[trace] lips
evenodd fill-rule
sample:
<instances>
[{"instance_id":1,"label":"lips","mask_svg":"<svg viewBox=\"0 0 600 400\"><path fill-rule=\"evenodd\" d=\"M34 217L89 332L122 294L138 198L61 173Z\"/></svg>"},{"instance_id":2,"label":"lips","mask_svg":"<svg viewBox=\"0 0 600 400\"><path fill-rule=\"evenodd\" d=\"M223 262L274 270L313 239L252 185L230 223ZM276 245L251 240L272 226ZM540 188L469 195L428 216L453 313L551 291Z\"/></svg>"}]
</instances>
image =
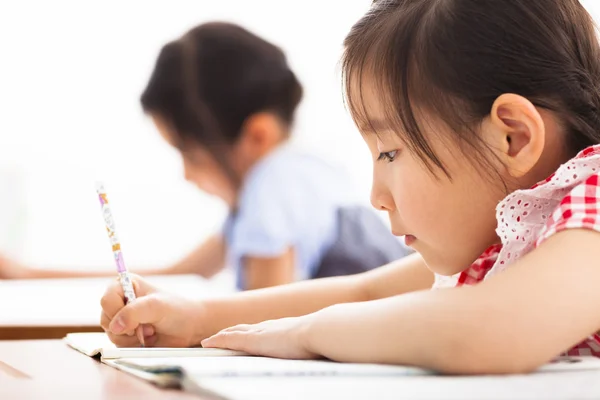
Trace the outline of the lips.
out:
<instances>
[{"instance_id":1,"label":"lips","mask_svg":"<svg viewBox=\"0 0 600 400\"><path fill-rule=\"evenodd\" d=\"M407 246L411 246L416 240L416 237L412 235L405 235L405 243Z\"/></svg>"}]
</instances>

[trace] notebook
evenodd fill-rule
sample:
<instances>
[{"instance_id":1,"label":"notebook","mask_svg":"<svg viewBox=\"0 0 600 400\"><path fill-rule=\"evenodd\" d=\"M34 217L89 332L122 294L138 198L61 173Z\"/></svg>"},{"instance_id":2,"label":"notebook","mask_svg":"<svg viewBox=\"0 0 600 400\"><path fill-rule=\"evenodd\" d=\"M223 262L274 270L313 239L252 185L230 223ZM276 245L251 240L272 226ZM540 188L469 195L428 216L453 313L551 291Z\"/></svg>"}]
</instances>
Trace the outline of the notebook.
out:
<instances>
[{"instance_id":1,"label":"notebook","mask_svg":"<svg viewBox=\"0 0 600 400\"><path fill-rule=\"evenodd\" d=\"M154 348L150 347L146 348L120 348L114 345L109 339L105 333L95 332L89 333L70 333L63 339L69 346L82 353L90 357L94 357L99 356L102 361L127 358L162 358L167 357L171 358L184 357L213 357L234 356L247 355L247 353L232 350L205 348Z\"/></svg>"},{"instance_id":2,"label":"notebook","mask_svg":"<svg viewBox=\"0 0 600 400\"><path fill-rule=\"evenodd\" d=\"M207 394L202 384L203 380L215 378L249 378L270 377L274 378L309 377L360 377L383 378L428 376L437 375L434 371L408 366L374 364L340 363L323 360L287 360L264 357L251 356L246 353L228 350L195 348L182 349L162 348L116 348L103 333L79 333L66 335L65 342L75 349L91 357L99 356L103 363L163 387L179 387L198 394ZM600 359L593 357L563 357L541 367L536 373L546 373L595 369L600 371Z\"/></svg>"},{"instance_id":3,"label":"notebook","mask_svg":"<svg viewBox=\"0 0 600 400\"><path fill-rule=\"evenodd\" d=\"M119 362L122 358L130 360L141 358L157 358L161 359L165 357L173 358L188 357L233 357L247 354L238 351L219 349L189 348L119 348L112 343L105 333L92 332L88 333L70 333L63 339L65 343L74 349L90 357L99 358L102 363L162 387L179 387L181 383L181 373L163 371L159 373L148 372L142 368L130 367Z\"/></svg>"},{"instance_id":4,"label":"notebook","mask_svg":"<svg viewBox=\"0 0 600 400\"><path fill-rule=\"evenodd\" d=\"M322 360L286 360L264 357L251 356L243 352L220 349L190 348L117 348L104 333L70 333L64 339L65 343L74 349L90 357L99 357L102 363L163 387L176 387L185 388L194 392L203 393L200 383L203 378L220 377L291 377L314 376L376 376L380 377L393 376L427 375L433 372L414 367L371 364L339 363Z\"/></svg>"}]
</instances>

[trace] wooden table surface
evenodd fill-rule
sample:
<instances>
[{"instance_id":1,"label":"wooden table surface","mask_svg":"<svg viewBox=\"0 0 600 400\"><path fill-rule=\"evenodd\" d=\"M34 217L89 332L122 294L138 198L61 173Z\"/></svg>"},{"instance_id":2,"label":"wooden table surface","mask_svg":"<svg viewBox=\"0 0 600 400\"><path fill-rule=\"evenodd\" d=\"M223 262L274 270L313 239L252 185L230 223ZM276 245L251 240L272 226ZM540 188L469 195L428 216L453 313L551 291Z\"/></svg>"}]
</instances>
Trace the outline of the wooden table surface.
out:
<instances>
[{"instance_id":1,"label":"wooden table surface","mask_svg":"<svg viewBox=\"0 0 600 400\"><path fill-rule=\"evenodd\" d=\"M0 341L0 399L84 399L88 400L125 399L168 399L181 400L202 398L177 390L166 390L157 388L151 384L105 365L70 348L60 340L48 340L28 341L21 340L17 341Z\"/></svg>"},{"instance_id":2,"label":"wooden table surface","mask_svg":"<svg viewBox=\"0 0 600 400\"><path fill-rule=\"evenodd\" d=\"M202 388L227 398L243 400L275 400L336 399L355 400L373 398L380 400L416 399L421 400L441 399L482 400L518 399L535 400L561 400L565 399L594 400L600 399L600 370L510 376L470 377L435 376L409 377L295 377L208 378L202 380ZM105 365L70 348L60 340L41 340L33 341L22 340L18 341L0 341L0 400L57 399L116 400L135 399L156 400L160 399L187 400L204 398L183 391L159 389L151 384Z\"/></svg>"}]
</instances>

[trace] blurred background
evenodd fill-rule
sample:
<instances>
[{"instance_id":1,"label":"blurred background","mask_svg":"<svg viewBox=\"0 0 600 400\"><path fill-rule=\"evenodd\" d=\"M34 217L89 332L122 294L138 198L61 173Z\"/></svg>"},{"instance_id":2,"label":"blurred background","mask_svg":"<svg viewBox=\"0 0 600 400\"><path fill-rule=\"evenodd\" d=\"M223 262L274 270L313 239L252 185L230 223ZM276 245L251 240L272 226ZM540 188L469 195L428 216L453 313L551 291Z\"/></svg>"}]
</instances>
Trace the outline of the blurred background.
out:
<instances>
[{"instance_id":1,"label":"blurred background","mask_svg":"<svg viewBox=\"0 0 600 400\"><path fill-rule=\"evenodd\" d=\"M95 180L103 180L110 198L126 261L129 265L158 266L176 261L221 225L227 211L219 201L201 193L184 180L179 155L164 143L140 108L139 100L161 46L198 24L211 20L223 20L237 23L281 47L305 89L305 97L297 115L294 137L298 144L339 163L349 171L367 203L370 180L370 158L343 105L338 63L344 38L351 26L369 8L370 0L331 0L320 2L299 2L264 0L209 1L205 0L83 2L60 0L52 2L36 1L0 2L0 9L0 234L0 251L29 263L53 267L98 266L114 267L94 187Z\"/></svg>"},{"instance_id":2,"label":"blurred background","mask_svg":"<svg viewBox=\"0 0 600 400\"><path fill-rule=\"evenodd\" d=\"M221 225L226 210L219 201L201 193L184 180L179 155L164 143L140 109L139 96L146 83L161 46L197 24L211 20L234 21L281 47L305 89L305 97L297 115L294 139L299 145L319 154L346 168L353 178L364 201L368 202L371 179L370 156L343 105L338 63L344 37L352 25L369 7L370 0L338 0L316 1L239 0L219 1L197 0L88 2L57 0L51 2L22 0L0 4L0 251L28 263L56 267L114 267L94 187L95 180L103 180L110 198L126 261L129 265L160 266L176 261ZM600 18L600 0L582 0L596 18Z\"/></svg>"}]
</instances>

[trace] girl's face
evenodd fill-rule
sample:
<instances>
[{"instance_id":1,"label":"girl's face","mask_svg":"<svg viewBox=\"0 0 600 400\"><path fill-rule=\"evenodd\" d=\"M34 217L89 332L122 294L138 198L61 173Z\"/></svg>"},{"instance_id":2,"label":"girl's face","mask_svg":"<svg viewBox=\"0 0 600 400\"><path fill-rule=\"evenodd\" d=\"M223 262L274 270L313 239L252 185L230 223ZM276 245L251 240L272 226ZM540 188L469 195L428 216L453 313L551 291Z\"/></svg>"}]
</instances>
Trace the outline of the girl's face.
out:
<instances>
[{"instance_id":1,"label":"girl's face","mask_svg":"<svg viewBox=\"0 0 600 400\"><path fill-rule=\"evenodd\" d=\"M435 177L417 156L407 149L399 134L386 128L385 119L371 120L371 125L378 133L370 132L371 128L361 127L361 132L373 158L373 182L371 200L373 207L388 212L393 234L399 236L405 236L407 244L422 255L430 270L443 275L453 275L467 268L490 246L499 241L496 232L495 206L505 195L503 183L492 179L464 157L457 146L442 138L451 135L443 135L441 129L433 123L424 124L423 132L433 149L444 164L452 178L448 178L441 170L436 170ZM383 115L372 107L368 114L373 118Z\"/></svg>"},{"instance_id":2,"label":"girl's face","mask_svg":"<svg viewBox=\"0 0 600 400\"><path fill-rule=\"evenodd\" d=\"M421 254L431 270L442 275L453 275L465 269L491 245L498 241L495 231L496 224L495 207L502 197L497 188L491 187L489 178L485 178L465 159L447 145L433 140L433 148L452 175L452 181L441 172L435 178L415 155L405 147L396 133L387 131L376 134L365 132L363 136L371 152L374 161L371 201L374 207L388 212L393 234L406 237L406 244Z\"/></svg>"},{"instance_id":3,"label":"girl's face","mask_svg":"<svg viewBox=\"0 0 600 400\"><path fill-rule=\"evenodd\" d=\"M209 194L217 197L224 201L230 206L235 205L237 193L236 186L222 167L212 154L206 149L200 146L183 150L178 148L182 157L185 179L193 184L201 190ZM177 148L173 142L174 136L168 126L158 116L153 116L153 120L157 129L165 140L172 145Z\"/></svg>"},{"instance_id":4,"label":"girl's face","mask_svg":"<svg viewBox=\"0 0 600 400\"><path fill-rule=\"evenodd\" d=\"M264 157L286 140L287 136L285 129L277 117L269 113L257 113L247 119L238 139L224 151L222 163L217 160L210 151L201 145L189 146L183 149L176 145L174 140L177 136L159 115L152 115L153 122L163 138L170 144L178 149L182 156L184 171L186 180L194 184L201 190L207 193L218 197L224 201L232 208L236 206L239 190L247 173ZM223 163L229 167L229 172L224 168Z\"/></svg>"}]
</instances>

